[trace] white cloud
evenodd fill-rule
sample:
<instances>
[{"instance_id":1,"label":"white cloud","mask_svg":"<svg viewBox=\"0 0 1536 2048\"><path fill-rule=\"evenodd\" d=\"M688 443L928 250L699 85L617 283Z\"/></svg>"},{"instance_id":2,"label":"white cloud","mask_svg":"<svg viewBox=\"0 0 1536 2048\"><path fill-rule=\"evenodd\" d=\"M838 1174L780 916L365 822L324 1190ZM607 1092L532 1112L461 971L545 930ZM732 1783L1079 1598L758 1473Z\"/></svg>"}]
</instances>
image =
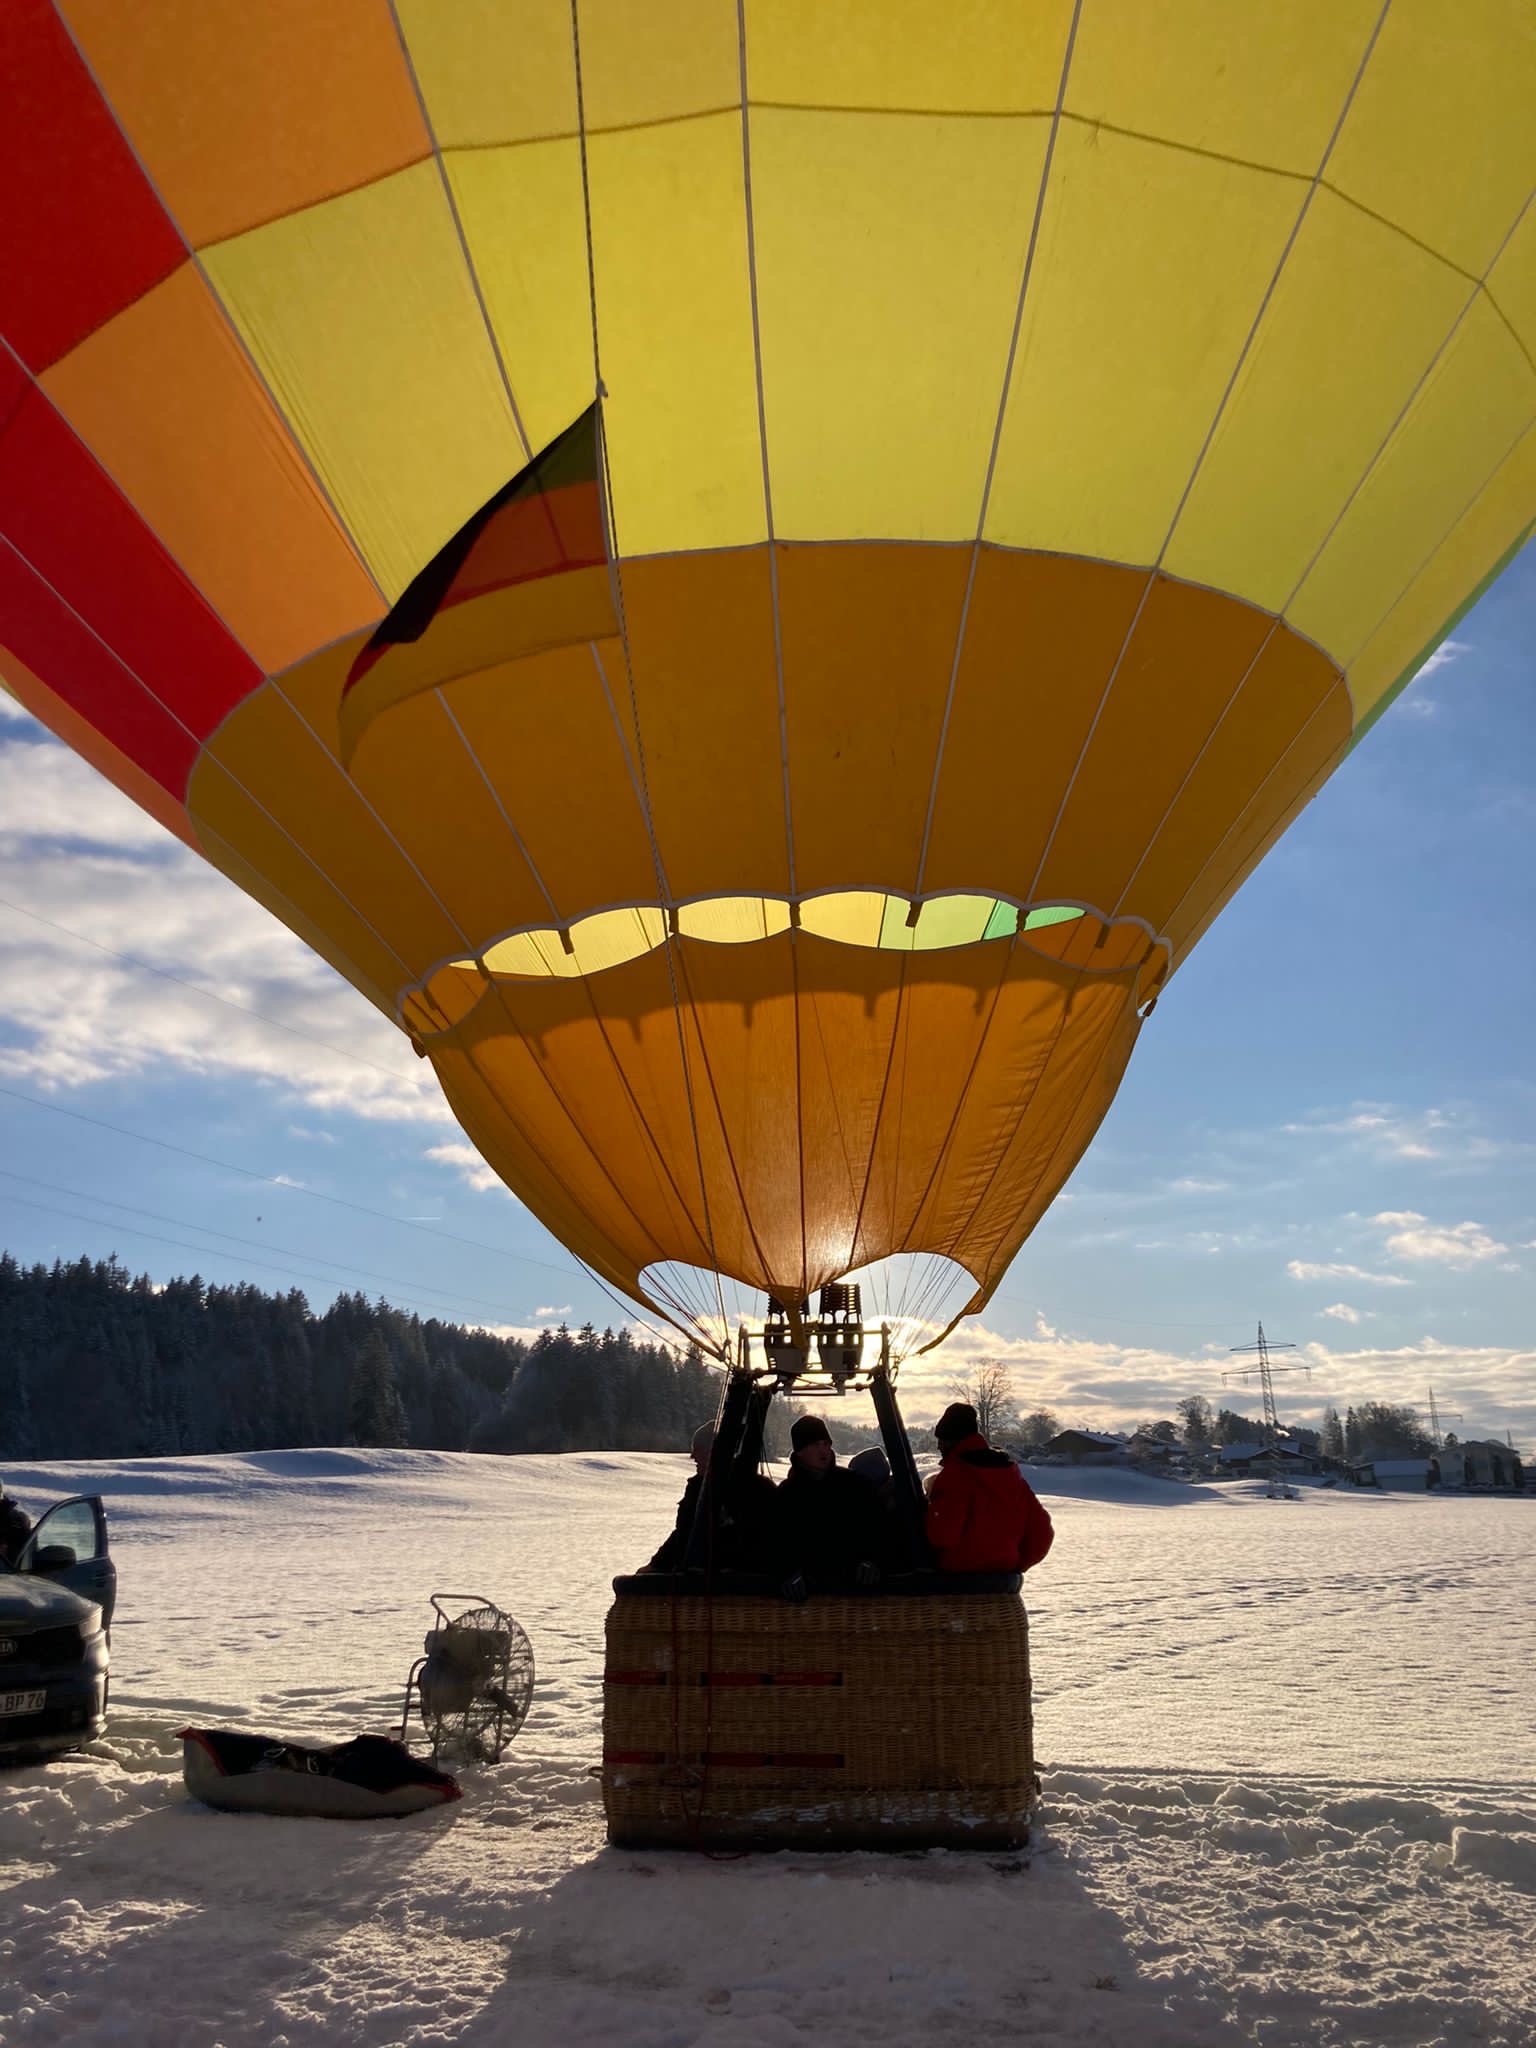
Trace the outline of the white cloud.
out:
<instances>
[{"instance_id":1,"label":"white cloud","mask_svg":"<svg viewBox=\"0 0 1536 2048\"><path fill-rule=\"evenodd\" d=\"M1444 1156L1452 1119L1447 1112L1433 1107L1415 1115L1399 1112L1392 1104L1356 1103L1345 1114L1330 1116L1319 1112L1303 1120L1282 1126L1287 1135L1342 1137L1381 1157L1403 1160L1430 1160Z\"/></svg>"},{"instance_id":2,"label":"white cloud","mask_svg":"<svg viewBox=\"0 0 1536 2048\"><path fill-rule=\"evenodd\" d=\"M1354 1264L1341 1262L1318 1262L1290 1260L1286 1269L1289 1276L1297 1280L1342 1279L1370 1284L1399 1287L1412 1284L1402 1276L1371 1271Z\"/></svg>"},{"instance_id":3,"label":"white cloud","mask_svg":"<svg viewBox=\"0 0 1536 2048\"><path fill-rule=\"evenodd\" d=\"M1472 651L1471 644L1446 638L1432 653L1416 673L1414 680L1421 681L1454 662L1462 655Z\"/></svg>"},{"instance_id":4,"label":"white cloud","mask_svg":"<svg viewBox=\"0 0 1536 2048\"><path fill-rule=\"evenodd\" d=\"M1416 1111L1385 1103L1355 1102L1345 1111L1318 1110L1280 1127L1283 1134L1293 1138L1337 1141L1341 1150L1384 1162L1426 1162L1442 1170L1482 1170L1494 1163L1526 1155L1532 1150L1529 1142L1504 1135L1491 1136L1481 1127L1477 1111L1465 1103L1432 1106Z\"/></svg>"},{"instance_id":5,"label":"white cloud","mask_svg":"<svg viewBox=\"0 0 1536 2048\"><path fill-rule=\"evenodd\" d=\"M400 1033L279 923L72 755L51 741L13 736L8 725L0 738L0 1005L0 1070L21 1085L54 1091L147 1074L166 1065L204 1076L254 1079L313 1109L373 1119L452 1124L430 1070L411 1056Z\"/></svg>"},{"instance_id":6,"label":"white cloud","mask_svg":"<svg viewBox=\"0 0 1536 2048\"><path fill-rule=\"evenodd\" d=\"M536 1318L549 1318L568 1315L572 1312L572 1304L566 1304L557 1306L540 1306L535 1308L534 1313Z\"/></svg>"},{"instance_id":7,"label":"white cloud","mask_svg":"<svg viewBox=\"0 0 1536 2048\"><path fill-rule=\"evenodd\" d=\"M1463 655L1472 651L1469 643L1446 639L1427 659L1415 674L1411 685L1399 699L1398 709L1401 715L1421 721L1433 720L1440 711L1440 702L1429 695L1423 686L1428 678L1455 662Z\"/></svg>"},{"instance_id":8,"label":"white cloud","mask_svg":"<svg viewBox=\"0 0 1536 2048\"><path fill-rule=\"evenodd\" d=\"M953 1381L984 1360L1005 1362L1012 1370L1015 1397L1023 1410L1047 1406L1066 1423L1107 1429L1173 1412L1174 1403L1185 1394L1201 1392L1216 1405L1254 1414L1259 1403L1256 1386L1222 1386L1221 1373L1231 1362L1225 1351L1166 1349L1156 1344L1079 1337L1062 1328L1050 1336L1012 1337L974 1322L963 1324L938 1351L904 1361L900 1383L903 1411L916 1430L930 1423L949 1398ZM1400 1346L1338 1351L1319 1341L1303 1345L1297 1359L1313 1369L1277 1385L1283 1419L1315 1427L1329 1402L1340 1410L1372 1398L1420 1405L1432 1384L1442 1405L1461 1410L1469 1420L1466 1434L1503 1434L1506 1427L1536 1442L1536 1350L1450 1344L1427 1334Z\"/></svg>"},{"instance_id":9,"label":"white cloud","mask_svg":"<svg viewBox=\"0 0 1536 2048\"><path fill-rule=\"evenodd\" d=\"M1342 1302L1338 1302L1323 1308L1319 1313L1323 1316L1352 1325L1358 1324L1373 1313L1361 1310Z\"/></svg>"},{"instance_id":10,"label":"white cloud","mask_svg":"<svg viewBox=\"0 0 1536 2048\"><path fill-rule=\"evenodd\" d=\"M505 1340L519 1341L530 1346L547 1333L539 1324L528 1325L496 1324L483 1322L475 1323L466 1322L465 1326ZM645 1334L637 1329L634 1333L643 1341L649 1341Z\"/></svg>"},{"instance_id":11,"label":"white cloud","mask_svg":"<svg viewBox=\"0 0 1536 2048\"><path fill-rule=\"evenodd\" d=\"M1168 1183L1169 1192L1176 1194L1198 1194L1222 1192L1228 1190L1231 1184L1225 1180L1205 1179L1193 1177L1181 1177Z\"/></svg>"},{"instance_id":12,"label":"white cloud","mask_svg":"<svg viewBox=\"0 0 1536 2048\"><path fill-rule=\"evenodd\" d=\"M472 1145L461 1142L446 1142L427 1148L424 1157L437 1163L454 1168L463 1182L476 1191L485 1192L496 1190L511 1194L494 1170L486 1164Z\"/></svg>"},{"instance_id":13,"label":"white cloud","mask_svg":"<svg viewBox=\"0 0 1536 2048\"><path fill-rule=\"evenodd\" d=\"M77 841L124 850L146 848L164 851L177 845L165 828L71 752L45 739L34 740L9 732L0 750L0 840L24 831L27 837Z\"/></svg>"},{"instance_id":14,"label":"white cloud","mask_svg":"<svg viewBox=\"0 0 1536 2048\"><path fill-rule=\"evenodd\" d=\"M1384 1211L1369 1220L1388 1232L1385 1247L1391 1256L1405 1261L1434 1262L1464 1269L1506 1255L1511 1248L1493 1237L1484 1227L1472 1220L1446 1226L1430 1224L1426 1217L1414 1211Z\"/></svg>"}]
</instances>

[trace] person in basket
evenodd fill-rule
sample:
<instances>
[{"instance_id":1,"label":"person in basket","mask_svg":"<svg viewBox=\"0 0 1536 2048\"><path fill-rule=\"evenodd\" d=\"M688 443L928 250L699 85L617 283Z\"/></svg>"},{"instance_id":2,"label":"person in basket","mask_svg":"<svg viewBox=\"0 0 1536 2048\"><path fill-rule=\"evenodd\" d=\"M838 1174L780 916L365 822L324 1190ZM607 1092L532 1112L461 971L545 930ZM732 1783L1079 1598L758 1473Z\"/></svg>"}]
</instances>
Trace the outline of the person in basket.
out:
<instances>
[{"instance_id":1,"label":"person in basket","mask_svg":"<svg viewBox=\"0 0 1536 2048\"><path fill-rule=\"evenodd\" d=\"M942 1414L934 1429L942 1463L930 1486L925 1530L939 1570L954 1572L1025 1572L1043 1560L1055 1539L1052 1520L1011 1456L990 1447L980 1430L974 1406L954 1402Z\"/></svg>"}]
</instances>

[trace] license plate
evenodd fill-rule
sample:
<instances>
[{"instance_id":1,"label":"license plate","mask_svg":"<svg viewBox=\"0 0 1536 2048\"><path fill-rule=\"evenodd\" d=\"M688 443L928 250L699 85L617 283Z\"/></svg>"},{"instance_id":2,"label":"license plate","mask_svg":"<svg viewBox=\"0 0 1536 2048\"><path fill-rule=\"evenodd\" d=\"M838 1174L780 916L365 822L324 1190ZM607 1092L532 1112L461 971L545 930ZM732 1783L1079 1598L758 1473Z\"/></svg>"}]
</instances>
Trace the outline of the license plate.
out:
<instances>
[{"instance_id":1,"label":"license plate","mask_svg":"<svg viewBox=\"0 0 1536 2048\"><path fill-rule=\"evenodd\" d=\"M47 1693L43 1690L0 1693L0 1717L29 1715L43 1710Z\"/></svg>"}]
</instances>

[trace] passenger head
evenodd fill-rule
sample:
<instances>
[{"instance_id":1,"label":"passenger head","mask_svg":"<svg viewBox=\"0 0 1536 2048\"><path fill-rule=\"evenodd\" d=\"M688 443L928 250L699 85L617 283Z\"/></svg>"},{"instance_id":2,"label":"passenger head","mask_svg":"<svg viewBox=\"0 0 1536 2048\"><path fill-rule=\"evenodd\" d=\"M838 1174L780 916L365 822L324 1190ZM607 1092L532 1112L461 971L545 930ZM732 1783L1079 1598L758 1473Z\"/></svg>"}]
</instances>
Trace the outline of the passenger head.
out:
<instances>
[{"instance_id":1,"label":"passenger head","mask_svg":"<svg viewBox=\"0 0 1536 2048\"><path fill-rule=\"evenodd\" d=\"M814 1476L824 1476L837 1462L826 1423L816 1416L800 1416L794 1423L791 1431L792 1463L800 1469Z\"/></svg>"},{"instance_id":2,"label":"passenger head","mask_svg":"<svg viewBox=\"0 0 1536 2048\"><path fill-rule=\"evenodd\" d=\"M957 1444L967 1438L979 1434L977 1412L972 1404L956 1402L947 1407L934 1426L934 1432L941 1454L946 1454Z\"/></svg>"},{"instance_id":3,"label":"passenger head","mask_svg":"<svg viewBox=\"0 0 1536 2048\"><path fill-rule=\"evenodd\" d=\"M858 1452L850 1461L847 1469L856 1476L877 1488L885 1486L891 1479L891 1469L885 1453L880 1447L871 1447Z\"/></svg>"},{"instance_id":4,"label":"passenger head","mask_svg":"<svg viewBox=\"0 0 1536 2048\"><path fill-rule=\"evenodd\" d=\"M696 1468L702 1472L707 1467L715 1436L714 1424L705 1424L696 1431L691 1441L691 1455Z\"/></svg>"}]
</instances>

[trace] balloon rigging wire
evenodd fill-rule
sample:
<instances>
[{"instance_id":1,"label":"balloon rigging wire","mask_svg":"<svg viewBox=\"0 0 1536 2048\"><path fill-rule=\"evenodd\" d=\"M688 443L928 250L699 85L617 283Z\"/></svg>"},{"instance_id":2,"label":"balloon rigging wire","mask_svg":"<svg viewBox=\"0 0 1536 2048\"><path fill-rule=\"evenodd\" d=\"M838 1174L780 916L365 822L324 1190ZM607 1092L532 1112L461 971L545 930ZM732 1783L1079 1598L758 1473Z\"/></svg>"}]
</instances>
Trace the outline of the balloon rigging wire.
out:
<instances>
[{"instance_id":1,"label":"balloon rigging wire","mask_svg":"<svg viewBox=\"0 0 1536 2048\"><path fill-rule=\"evenodd\" d=\"M456 193L448 173L436 127L399 13L398 0L386 0L387 8L418 109L437 166L442 193L450 215L481 320L506 395L514 427L529 462L535 456L512 385L507 365L464 225ZM552 538L558 540L554 518L541 492L540 498Z\"/></svg>"},{"instance_id":2,"label":"balloon rigging wire","mask_svg":"<svg viewBox=\"0 0 1536 2048\"><path fill-rule=\"evenodd\" d=\"M737 0L738 83L741 112L742 182L746 266L752 329L756 405L761 461L768 579L772 614L786 860L786 880L791 899L798 896L789 756L787 696L786 692L777 539L768 444L751 144L751 103L749 85L745 0Z\"/></svg>"},{"instance_id":3,"label":"balloon rigging wire","mask_svg":"<svg viewBox=\"0 0 1536 2048\"><path fill-rule=\"evenodd\" d=\"M978 1070L999 1006L1004 985L1018 942L1016 931L1006 947L984 1024L980 1031L942 1142L936 1152L933 1165L913 1211L907 1234L914 1228L925 1204L929 1201L955 1134ZM1064 1005L1061 1029L1065 1026L1066 1010ZM974 1220L974 1206L967 1222ZM960 1241L958 1232L951 1241ZM994 1164L993 1179L998 1170Z\"/></svg>"},{"instance_id":4,"label":"balloon rigging wire","mask_svg":"<svg viewBox=\"0 0 1536 2048\"><path fill-rule=\"evenodd\" d=\"M1155 558L1146 573L1146 581L1080 745L1040 853L1028 893L1031 900L1038 889L1084 765L1180 523L1256 343L1283 274L1317 194L1386 23L1393 0L1383 0L1335 122L1282 247L1202 441Z\"/></svg>"},{"instance_id":5,"label":"balloon rigging wire","mask_svg":"<svg viewBox=\"0 0 1536 2048\"><path fill-rule=\"evenodd\" d=\"M1000 391L963 596L938 735L917 865L914 895L921 895L938 797L943 762L956 694L989 508L1013 382L1028 293L1033 274L1056 147L1084 0L1075 0L1064 46L1055 104L1047 136Z\"/></svg>"},{"instance_id":6,"label":"balloon rigging wire","mask_svg":"<svg viewBox=\"0 0 1536 2048\"><path fill-rule=\"evenodd\" d=\"M1032 1081L1015 1107L1010 1127L1016 1132L1021 1128L1033 1105L1035 1097L1044 1084L1059 1050L1070 1017L1072 995L1076 993L1075 987L1063 1002L1060 1019L1049 1049ZM972 1203L961 1227L966 1230L973 1224L990 1192L1003 1164L1001 1153ZM1036 1190L1047 1175L1072 1127L1072 1116L1064 1120L1061 1134L1046 1166L1036 1177L1033 1185ZM1073 1107L1073 1114L1086 1097L1095 1077L1091 1069Z\"/></svg>"},{"instance_id":7,"label":"balloon rigging wire","mask_svg":"<svg viewBox=\"0 0 1536 2048\"><path fill-rule=\"evenodd\" d=\"M904 1308L905 1318L919 1329L925 1329L930 1315L953 1281L947 1262L935 1254L925 1254L916 1283Z\"/></svg>"},{"instance_id":8,"label":"balloon rigging wire","mask_svg":"<svg viewBox=\"0 0 1536 2048\"><path fill-rule=\"evenodd\" d=\"M601 366L600 327L596 294L594 233L578 0L571 0L571 26L594 384L596 400L596 434L611 585L630 698L639 799L661 899L670 904L671 892L661 855L649 793L647 768L623 589L622 566L603 403L607 394ZM721 1331L720 1348L723 1352L727 1315L719 1271L720 1262L702 1150L702 1139L678 984L678 961L670 933L666 948L669 981L704 1224L703 1237L709 1251ZM701 1056L708 1072L708 1059L695 1008L690 1001Z\"/></svg>"},{"instance_id":9,"label":"balloon rigging wire","mask_svg":"<svg viewBox=\"0 0 1536 2048\"><path fill-rule=\"evenodd\" d=\"M644 749L622 592L622 579L606 445L600 409L598 439L605 486L603 503L611 542L610 566L634 724L640 802L659 888L665 901L671 897L662 861L649 798ZM703 1238L709 1252L721 1325L727 1317L719 1275L720 1262L702 1150L702 1142L692 1069L682 1014L675 944L669 932L664 948L677 1042L698 1180L703 1222ZM695 1007L690 1001L701 1058L713 1091L713 1082ZM659 1160L662 1152L636 1102L634 1106ZM608 1036L599 1024L606 1045Z\"/></svg>"},{"instance_id":10,"label":"balloon rigging wire","mask_svg":"<svg viewBox=\"0 0 1536 2048\"><path fill-rule=\"evenodd\" d=\"M1275 613L1270 629L1238 682L1166 808L1109 914L1116 916L1158 837L1279 629L1287 624L1287 614L1380 462L1393 439L1461 329L1472 308L1486 292L1490 276L1536 200L1535 189L1527 195L1509 229L1491 253L1468 298L1382 436L1377 447ZM1366 644L1380 623L1392 613L1492 480L1530 430L1528 426L1509 446L1422 561L1407 585L1394 598L1361 644ZM1165 928L1173 927L1186 901L1227 844L1236 825L1236 820L1197 872L1165 920ZM1285 752L1297 747L1327 701L1323 698ZM1363 727L1357 727L1328 760L1327 770L1330 774L1340 752L1362 736ZM1279 758L1251 802L1255 804L1279 766Z\"/></svg>"}]
</instances>

